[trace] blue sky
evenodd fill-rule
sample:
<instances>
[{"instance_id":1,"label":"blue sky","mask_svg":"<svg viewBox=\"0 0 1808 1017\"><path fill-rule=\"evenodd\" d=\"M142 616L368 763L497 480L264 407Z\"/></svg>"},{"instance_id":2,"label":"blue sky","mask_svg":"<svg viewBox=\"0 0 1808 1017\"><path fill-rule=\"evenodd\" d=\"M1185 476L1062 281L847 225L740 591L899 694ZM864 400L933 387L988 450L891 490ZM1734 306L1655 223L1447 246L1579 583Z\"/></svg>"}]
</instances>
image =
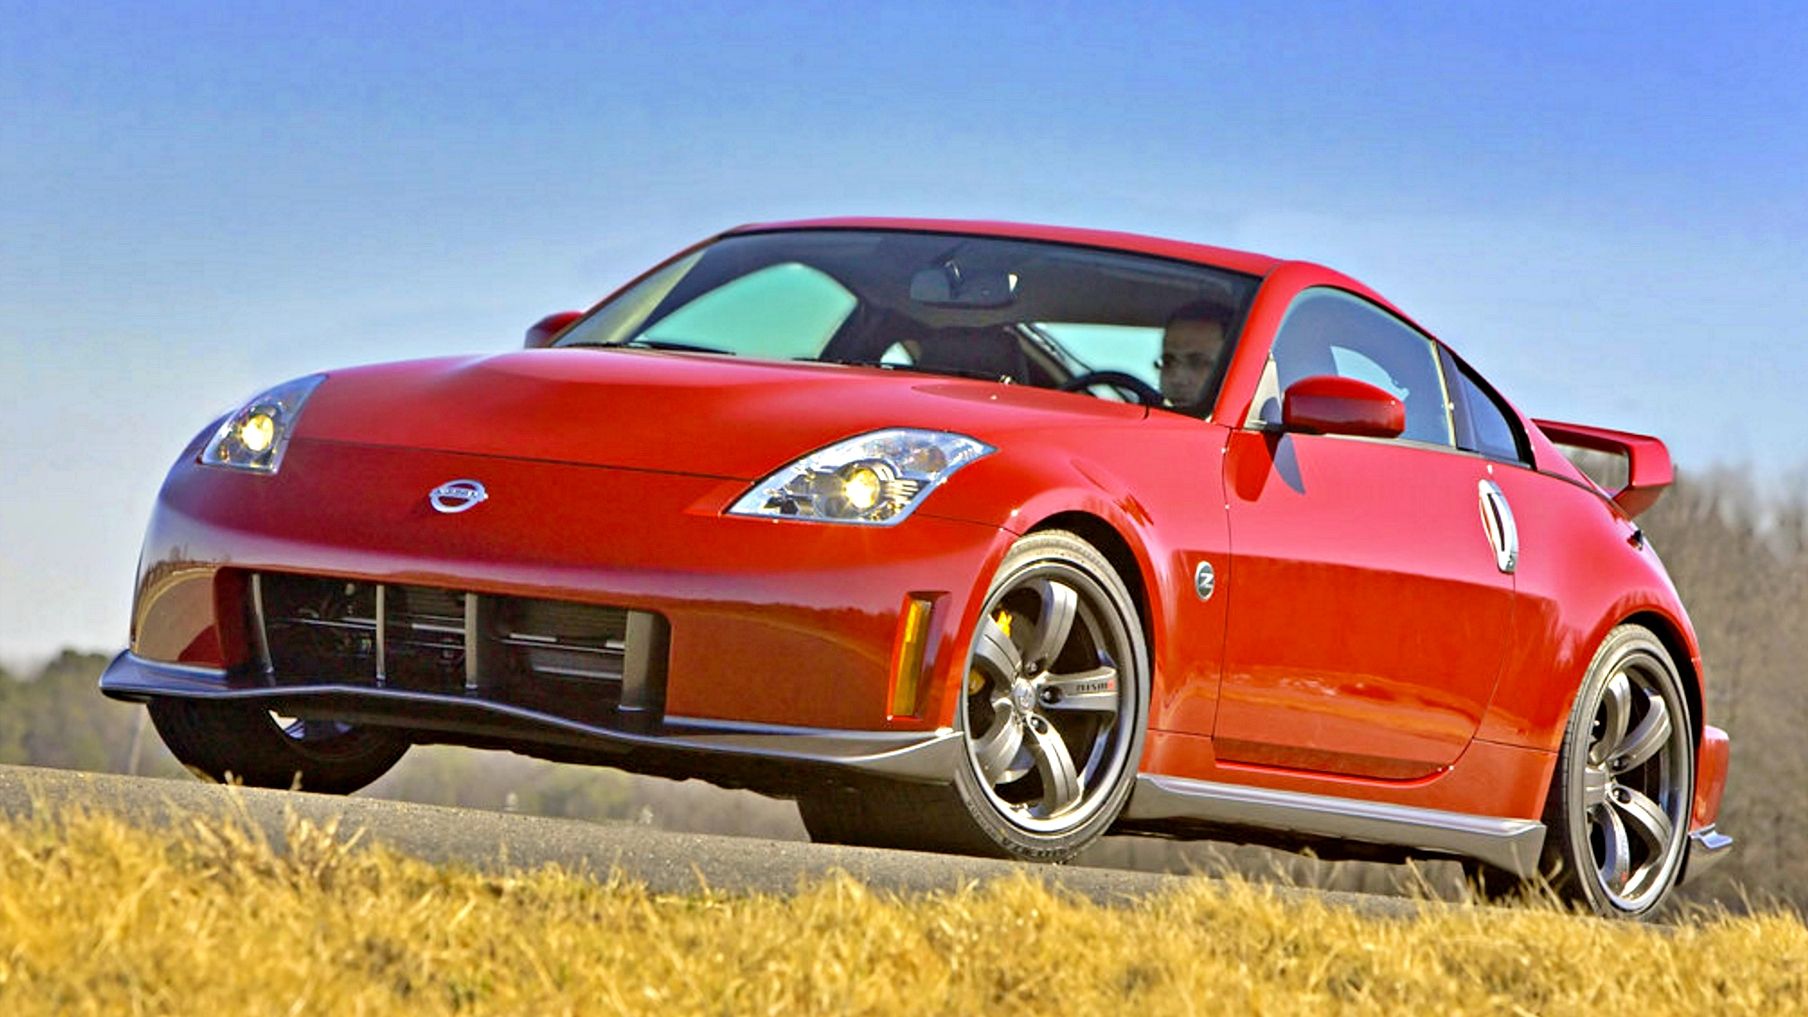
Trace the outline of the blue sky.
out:
<instances>
[{"instance_id":1,"label":"blue sky","mask_svg":"<svg viewBox=\"0 0 1808 1017\"><path fill-rule=\"evenodd\" d=\"M1324 261L1367 280L1457 347L1528 412L1659 433L1685 469L1723 462L1797 468L1808 429L1808 299L1798 278L1808 245L1808 8L1802 5L1150 4L599 5L28 3L0 2L0 660L23 661L67 644L104 649L123 644L137 540L164 470L189 437L216 414L264 385L332 365L511 347L541 313L586 304L656 258L726 225L752 220L847 213L989 217L1129 229Z\"/></svg>"}]
</instances>

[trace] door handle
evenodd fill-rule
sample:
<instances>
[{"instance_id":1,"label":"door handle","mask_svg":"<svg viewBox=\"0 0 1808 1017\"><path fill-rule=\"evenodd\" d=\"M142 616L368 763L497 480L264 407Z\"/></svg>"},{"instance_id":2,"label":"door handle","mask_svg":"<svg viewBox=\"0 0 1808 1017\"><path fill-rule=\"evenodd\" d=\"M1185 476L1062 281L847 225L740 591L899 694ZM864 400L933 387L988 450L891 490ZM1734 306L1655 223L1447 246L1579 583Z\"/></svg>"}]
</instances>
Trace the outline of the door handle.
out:
<instances>
[{"instance_id":1,"label":"door handle","mask_svg":"<svg viewBox=\"0 0 1808 1017\"><path fill-rule=\"evenodd\" d=\"M1519 539L1515 520L1505 494L1493 480L1484 479L1479 482L1478 491L1483 528L1494 550L1498 570L1505 574L1515 573L1519 549Z\"/></svg>"}]
</instances>

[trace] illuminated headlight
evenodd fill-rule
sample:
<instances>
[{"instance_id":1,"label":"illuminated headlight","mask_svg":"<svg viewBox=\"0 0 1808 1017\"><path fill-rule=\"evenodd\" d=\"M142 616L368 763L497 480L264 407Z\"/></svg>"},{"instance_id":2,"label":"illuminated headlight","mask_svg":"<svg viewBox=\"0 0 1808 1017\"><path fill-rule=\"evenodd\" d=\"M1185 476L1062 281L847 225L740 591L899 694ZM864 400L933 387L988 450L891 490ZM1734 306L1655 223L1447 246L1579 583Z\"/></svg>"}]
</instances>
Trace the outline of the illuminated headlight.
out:
<instances>
[{"instance_id":1,"label":"illuminated headlight","mask_svg":"<svg viewBox=\"0 0 1808 1017\"><path fill-rule=\"evenodd\" d=\"M947 432L894 428L862 435L811 453L759 482L728 509L729 514L888 526L904 520L931 490L961 467L995 450L971 437Z\"/></svg>"},{"instance_id":2,"label":"illuminated headlight","mask_svg":"<svg viewBox=\"0 0 1808 1017\"><path fill-rule=\"evenodd\" d=\"M325 375L314 375L288 382L258 395L223 422L201 454L200 462L205 465L231 468L263 473L274 473L278 467L304 403L310 394L324 379Z\"/></svg>"}]
</instances>

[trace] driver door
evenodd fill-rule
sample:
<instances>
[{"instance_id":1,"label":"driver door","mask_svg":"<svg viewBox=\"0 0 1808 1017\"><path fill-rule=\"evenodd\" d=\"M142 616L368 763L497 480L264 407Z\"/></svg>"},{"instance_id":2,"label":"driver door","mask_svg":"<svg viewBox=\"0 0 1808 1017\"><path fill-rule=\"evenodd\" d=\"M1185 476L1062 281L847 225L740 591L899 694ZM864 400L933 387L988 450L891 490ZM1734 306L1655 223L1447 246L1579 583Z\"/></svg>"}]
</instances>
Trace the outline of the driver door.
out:
<instances>
[{"instance_id":1,"label":"driver door","mask_svg":"<svg viewBox=\"0 0 1808 1017\"><path fill-rule=\"evenodd\" d=\"M1482 518L1481 492L1490 467L1485 459L1456 449L1449 403L1436 343L1377 306L1343 291L1320 288L1299 295L1276 336L1267 383L1272 398L1257 404L1255 426L1232 432L1225 461L1234 585L1213 748L1220 760L1382 779L1414 779L1453 764L1473 738L1509 647L1513 578L1501 568ZM1279 395L1295 380L1324 373L1356 378L1389 390L1406 406L1407 431L1395 440L1280 432Z\"/></svg>"}]
</instances>

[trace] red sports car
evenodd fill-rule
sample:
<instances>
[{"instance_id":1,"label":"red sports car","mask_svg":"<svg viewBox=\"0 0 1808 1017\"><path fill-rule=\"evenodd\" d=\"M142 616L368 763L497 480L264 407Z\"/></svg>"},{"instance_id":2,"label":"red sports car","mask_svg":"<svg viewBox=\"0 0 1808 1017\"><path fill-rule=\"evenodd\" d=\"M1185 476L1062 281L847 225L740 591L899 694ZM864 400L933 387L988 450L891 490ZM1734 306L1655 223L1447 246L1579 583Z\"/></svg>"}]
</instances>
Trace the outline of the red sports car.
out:
<instances>
[{"instance_id":1,"label":"red sports car","mask_svg":"<svg viewBox=\"0 0 1808 1017\"><path fill-rule=\"evenodd\" d=\"M681 252L586 312L550 316L528 333L528 350L335 370L277 385L196 436L161 490L140 564L130 645L101 679L106 694L145 703L175 756L206 777L347 793L378 777L414 743L449 742L710 781L795 799L814 838L1063 861L1108 830L1211 835L1362 857L1459 856L1491 887L1541 878L1601 914L1641 916L1732 843L1715 829L1729 741L1704 718L1704 671L1688 615L1635 519L1672 479L1666 448L1652 437L1527 419L1452 351L1362 284L1318 265L1117 233L987 223L846 219L742 227ZM1559 444L1619 454L1629 480L1610 493L1572 466Z\"/></svg>"}]
</instances>

